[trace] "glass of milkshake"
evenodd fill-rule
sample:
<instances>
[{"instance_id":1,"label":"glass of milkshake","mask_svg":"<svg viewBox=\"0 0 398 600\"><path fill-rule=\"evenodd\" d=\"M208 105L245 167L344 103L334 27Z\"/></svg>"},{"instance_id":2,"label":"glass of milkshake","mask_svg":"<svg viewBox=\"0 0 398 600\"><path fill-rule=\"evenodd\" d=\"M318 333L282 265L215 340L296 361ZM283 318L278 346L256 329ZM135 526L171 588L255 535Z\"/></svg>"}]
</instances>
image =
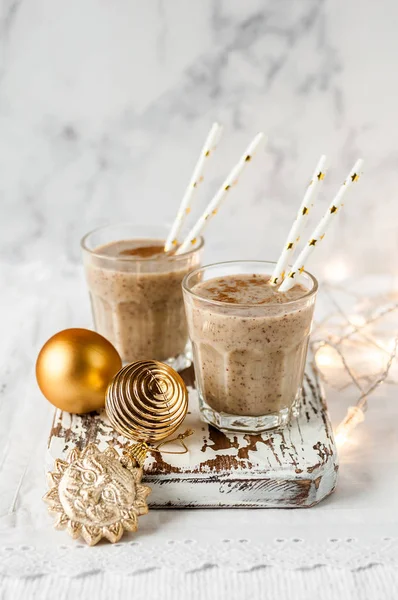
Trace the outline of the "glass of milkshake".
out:
<instances>
[{"instance_id":1,"label":"glass of milkshake","mask_svg":"<svg viewBox=\"0 0 398 600\"><path fill-rule=\"evenodd\" d=\"M168 230L166 226L143 226L127 224L99 228L87 234L82 240L83 257L95 329L114 345L125 363L143 359L153 359L168 363L175 368L181 370L190 364L190 351L181 284L183 278L190 271L199 266L204 242L201 237L193 249L181 255L166 254L163 249Z\"/></svg>"},{"instance_id":2,"label":"glass of milkshake","mask_svg":"<svg viewBox=\"0 0 398 600\"><path fill-rule=\"evenodd\" d=\"M205 421L220 429L254 433L286 425L291 417L298 415L308 345L318 284L315 278L307 272L301 273L295 286L288 291L283 293L268 283L275 264L261 261L238 261L215 264L196 269L184 278L183 287L189 334L192 342L194 362L201 413Z\"/></svg>"}]
</instances>

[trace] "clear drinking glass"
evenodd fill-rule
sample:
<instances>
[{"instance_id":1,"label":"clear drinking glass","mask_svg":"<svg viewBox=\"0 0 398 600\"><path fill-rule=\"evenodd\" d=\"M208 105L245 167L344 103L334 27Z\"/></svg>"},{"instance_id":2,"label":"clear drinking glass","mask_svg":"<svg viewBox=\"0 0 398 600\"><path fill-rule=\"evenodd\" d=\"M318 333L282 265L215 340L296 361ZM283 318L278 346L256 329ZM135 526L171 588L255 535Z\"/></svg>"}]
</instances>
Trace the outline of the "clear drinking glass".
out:
<instances>
[{"instance_id":1,"label":"clear drinking glass","mask_svg":"<svg viewBox=\"0 0 398 600\"><path fill-rule=\"evenodd\" d=\"M230 275L249 274L271 275L275 263L259 261L239 261L214 264L196 269L184 278L183 287L189 334L191 339L201 413L205 421L220 429L253 433L285 425L298 413L308 345L318 284L315 278L307 272L302 273L297 281L307 290L300 298L282 303L252 304L235 304L214 300L201 296L199 284L207 280Z\"/></svg>"},{"instance_id":2,"label":"clear drinking glass","mask_svg":"<svg viewBox=\"0 0 398 600\"><path fill-rule=\"evenodd\" d=\"M141 226L130 223L99 228L87 234L82 240L83 257L95 329L114 345L125 363L143 359L153 359L165 362L177 369L182 369L190 364L191 358L181 285L182 280L188 272L199 266L203 247L203 239L199 240L194 249L181 255L169 255L161 254L146 257L129 254L131 247L163 245L168 233L167 226Z\"/></svg>"}]
</instances>

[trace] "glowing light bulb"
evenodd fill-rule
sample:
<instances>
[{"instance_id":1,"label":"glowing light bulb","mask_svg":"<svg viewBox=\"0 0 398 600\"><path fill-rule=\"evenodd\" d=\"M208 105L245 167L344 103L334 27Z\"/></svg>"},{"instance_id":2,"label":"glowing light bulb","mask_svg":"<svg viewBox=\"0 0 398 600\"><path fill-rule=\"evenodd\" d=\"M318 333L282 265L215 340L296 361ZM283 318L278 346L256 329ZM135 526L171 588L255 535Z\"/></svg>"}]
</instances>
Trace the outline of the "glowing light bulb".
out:
<instances>
[{"instance_id":1,"label":"glowing light bulb","mask_svg":"<svg viewBox=\"0 0 398 600\"><path fill-rule=\"evenodd\" d=\"M335 358L333 349L328 346L325 345L320 348L316 353L316 361L319 367L320 366L330 366L334 364L335 364Z\"/></svg>"},{"instance_id":2,"label":"glowing light bulb","mask_svg":"<svg viewBox=\"0 0 398 600\"><path fill-rule=\"evenodd\" d=\"M366 323L366 318L362 315L358 314L354 314L349 316L349 320L352 325L356 327L361 327L365 325Z\"/></svg>"},{"instance_id":3,"label":"glowing light bulb","mask_svg":"<svg viewBox=\"0 0 398 600\"><path fill-rule=\"evenodd\" d=\"M344 430L340 430L342 431L337 432L335 436L335 440L337 447L340 447L346 443L348 438L348 432Z\"/></svg>"},{"instance_id":4,"label":"glowing light bulb","mask_svg":"<svg viewBox=\"0 0 398 600\"><path fill-rule=\"evenodd\" d=\"M341 259L337 259L330 262L326 265L324 276L325 280L332 282L340 282L345 280L349 277L350 270L346 263Z\"/></svg>"},{"instance_id":5,"label":"glowing light bulb","mask_svg":"<svg viewBox=\"0 0 398 600\"><path fill-rule=\"evenodd\" d=\"M364 421L364 413L362 409L358 406L349 407L345 418L336 429L335 438L336 444L340 447L348 441L350 432L359 424Z\"/></svg>"}]
</instances>

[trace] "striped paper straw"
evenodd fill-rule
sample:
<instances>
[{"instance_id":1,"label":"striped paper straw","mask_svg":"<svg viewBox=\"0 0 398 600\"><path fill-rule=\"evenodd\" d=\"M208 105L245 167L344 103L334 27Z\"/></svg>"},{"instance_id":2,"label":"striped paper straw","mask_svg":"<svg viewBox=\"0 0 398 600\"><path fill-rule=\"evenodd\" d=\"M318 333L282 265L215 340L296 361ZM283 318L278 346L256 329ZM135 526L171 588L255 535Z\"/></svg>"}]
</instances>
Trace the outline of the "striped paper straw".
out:
<instances>
[{"instance_id":1,"label":"striped paper straw","mask_svg":"<svg viewBox=\"0 0 398 600\"><path fill-rule=\"evenodd\" d=\"M304 271L306 262L316 247L322 241L329 226L342 206L343 199L346 192L351 185L358 180L363 163L363 159L358 159L355 164L349 175L339 190L329 206L326 212L316 227L306 245L295 261L290 272L279 287L279 292L285 292L294 286L296 274Z\"/></svg>"},{"instance_id":2,"label":"striped paper straw","mask_svg":"<svg viewBox=\"0 0 398 600\"><path fill-rule=\"evenodd\" d=\"M165 244L164 251L167 252L178 245L178 237L186 217L190 213L192 200L195 191L204 178L203 175L208 159L216 148L221 137L222 132L222 128L218 123L214 123L207 137L183 197L173 224Z\"/></svg>"},{"instance_id":3,"label":"striped paper straw","mask_svg":"<svg viewBox=\"0 0 398 600\"><path fill-rule=\"evenodd\" d=\"M231 188L235 185L242 171L251 160L255 151L264 137L264 133L258 133L236 165L229 174L216 194L210 202L203 213L200 217L176 252L176 254L181 254L185 252L195 245L199 236L200 236L207 224L217 213L221 203L228 193Z\"/></svg>"},{"instance_id":4,"label":"striped paper straw","mask_svg":"<svg viewBox=\"0 0 398 600\"><path fill-rule=\"evenodd\" d=\"M284 279L286 268L290 261L305 225L309 212L312 207L315 200L319 185L324 179L326 172L325 168L326 156L322 155L317 164L302 201L295 220L292 225L288 235L283 249L270 280L271 284L275 285L279 283Z\"/></svg>"}]
</instances>

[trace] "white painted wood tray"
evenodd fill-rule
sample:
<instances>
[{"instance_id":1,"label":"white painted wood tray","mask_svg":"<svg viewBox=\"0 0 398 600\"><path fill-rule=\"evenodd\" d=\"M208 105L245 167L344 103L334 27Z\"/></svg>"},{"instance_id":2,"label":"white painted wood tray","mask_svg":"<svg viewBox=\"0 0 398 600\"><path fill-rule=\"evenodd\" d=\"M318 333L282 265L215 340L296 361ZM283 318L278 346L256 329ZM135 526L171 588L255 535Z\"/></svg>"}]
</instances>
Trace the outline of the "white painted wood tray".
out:
<instances>
[{"instance_id":1,"label":"white painted wood tray","mask_svg":"<svg viewBox=\"0 0 398 600\"><path fill-rule=\"evenodd\" d=\"M308 364L303 391L301 415L284 430L255 435L224 434L200 420L196 390L193 386L193 368L188 369L182 374L188 386L190 397L189 412L178 434L191 427L196 432L186 440L190 453L179 455L154 453L146 459L144 480L153 488L148 503L153 507L163 508L238 507L276 507L287 508L310 507L318 503L335 489L338 465L336 448L324 398L314 368ZM84 415L74 415L56 410L49 439L48 467L56 457L62 458L75 446L82 448L88 443L97 443L102 449L111 443L120 450L131 442L116 433L109 424L104 412ZM174 445L166 450L180 448Z\"/></svg>"}]
</instances>

